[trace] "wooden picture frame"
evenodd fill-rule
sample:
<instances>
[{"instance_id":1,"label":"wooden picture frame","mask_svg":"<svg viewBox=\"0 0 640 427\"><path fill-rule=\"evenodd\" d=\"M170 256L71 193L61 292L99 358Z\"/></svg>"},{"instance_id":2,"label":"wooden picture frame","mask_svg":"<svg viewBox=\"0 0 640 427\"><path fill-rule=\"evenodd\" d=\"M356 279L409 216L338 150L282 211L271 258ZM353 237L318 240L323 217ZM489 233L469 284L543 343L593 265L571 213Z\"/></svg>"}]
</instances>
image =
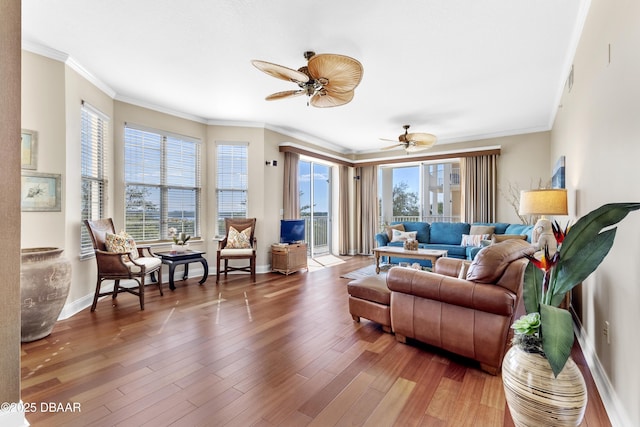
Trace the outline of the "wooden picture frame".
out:
<instances>
[{"instance_id":1,"label":"wooden picture frame","mask_svg":"<svg viewBox=\"0 0 640 427\"><path fill-rule=\"evenodd\" d=\"M41 211L61 211L61 174L52 174L32 172L26 172L22 171L21 194L21 210L34 212Z\"/></svg>"},{"instance_id":2,"label":"wooden picture frame","mask_svg":"<svg viewBox=\"0 0 640 427\"><path fill-rule=\"evenodd\" d=\"M22 129L21 132L21 169L37 170L37 132L32 130Z\"/></svg>"}]
</instances>

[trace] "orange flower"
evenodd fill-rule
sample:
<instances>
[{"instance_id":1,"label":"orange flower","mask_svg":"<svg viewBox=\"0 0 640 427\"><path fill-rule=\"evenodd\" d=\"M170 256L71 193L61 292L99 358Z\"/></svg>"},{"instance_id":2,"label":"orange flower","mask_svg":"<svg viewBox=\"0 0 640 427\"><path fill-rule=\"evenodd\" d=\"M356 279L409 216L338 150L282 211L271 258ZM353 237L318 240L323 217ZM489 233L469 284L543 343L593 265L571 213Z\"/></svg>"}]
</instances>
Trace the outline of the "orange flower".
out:
<instances>
[{"instance_id":1,"label":"orange flower","mask_svg":"<svg viewBox=\"0 0 640 427\"><path fill-rule=\"evenodd\" d=\"M552 224L553 233L555 238L558 245L559 246L564 240L569 229L569 225L567 222L567 225L563 231L560 226L557 222L558 221L554 221Z\"/></svg>"},{"instance_id":2,"label":"orange flower","mask_svg":"<svg viewBox=\"0 0 640 427\"><path fill-rule=\"evenodd\" d=\"M548 250L548 246L545 245L544 251L541 258L539 259L532 255L526 255L527 258L538 268L546 273L550 271L558 262L560 257L559 251L557 251L551 256Z\"/></svg>"}]
</instances>

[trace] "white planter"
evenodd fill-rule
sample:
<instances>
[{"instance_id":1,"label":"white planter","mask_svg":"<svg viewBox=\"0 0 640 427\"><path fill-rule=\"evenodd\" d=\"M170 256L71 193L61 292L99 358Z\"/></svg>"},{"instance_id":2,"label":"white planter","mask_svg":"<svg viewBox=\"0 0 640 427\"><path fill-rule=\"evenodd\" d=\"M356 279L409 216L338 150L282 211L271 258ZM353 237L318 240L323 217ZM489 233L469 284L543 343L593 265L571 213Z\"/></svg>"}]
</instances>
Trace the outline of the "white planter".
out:
<instances>
[{"instance_id":1,"label":"white planter","mask_svg":"<svg viewBox=\"0 0 640 427\"><path fill-rule=\"evenodd\" d=\"M189 244L187 243L188 244L182 245L172 244L171 249L171 251L178 253L182 253L186 252L189 248Z\"/></svg>"},{"instance_id":2,"label":"white planter","mask_svg":"<svg viewBox=\"0 0 640 427\"><path fill-rule=\"evenodd\" d=\"M553 374L549 363L545 357L539 354L525 352L517 346L512 346L503 359L502 374L505 396L513 421L516 426L579 426L583 419L587 402L587 392L586 385L580 370L570 357L565 366L556 379Z\"/></svg>"}]
</instances>

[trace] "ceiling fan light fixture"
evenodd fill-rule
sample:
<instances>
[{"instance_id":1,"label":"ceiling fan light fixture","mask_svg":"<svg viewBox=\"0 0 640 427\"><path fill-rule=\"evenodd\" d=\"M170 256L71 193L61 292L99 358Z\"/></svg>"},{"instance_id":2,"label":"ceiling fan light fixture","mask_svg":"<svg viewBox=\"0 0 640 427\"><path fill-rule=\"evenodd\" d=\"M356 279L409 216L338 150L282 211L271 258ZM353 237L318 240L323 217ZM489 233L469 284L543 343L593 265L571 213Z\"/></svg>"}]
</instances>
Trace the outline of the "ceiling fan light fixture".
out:
<instances>
[{"instance_id":1,"label":"ceiling fan light fixture","mask_svg":"<svg viewBox=\"0 0 640 427\"><path fill-rule=\"evenodd\" d=\"M404 148L407 153L415 152L425 150L431 148L437 142L437 138L435 135L427 133L408 133L409 125L403 125L405 132L398 136L398 143L391 146L382 148L382 150L387 150L401 147ZM385 141L391 141L391 140L380 138Z\"/></svg>"},{"instance_id":2,"label":"ceiling fan light fixture","mask_svg":"<svg viewBox=\"0 0 640 427\"><path fill-rule=\"evenodd\" d=\"M305 51L304 56L308 61L307 66L301 67L297 70L264 61L256 60L251 61L255 67L268 74L279 79L291 81L297 84L301 90L297 91L283 91L267 96L265 100L274 100L297 96L302 92L308 96L307 105L323 108L344 105L353 99L355 89L362 79L363 69L359 61L343 55L331 54L316 54L312 51Z\"/></svg>"}]
</instances>

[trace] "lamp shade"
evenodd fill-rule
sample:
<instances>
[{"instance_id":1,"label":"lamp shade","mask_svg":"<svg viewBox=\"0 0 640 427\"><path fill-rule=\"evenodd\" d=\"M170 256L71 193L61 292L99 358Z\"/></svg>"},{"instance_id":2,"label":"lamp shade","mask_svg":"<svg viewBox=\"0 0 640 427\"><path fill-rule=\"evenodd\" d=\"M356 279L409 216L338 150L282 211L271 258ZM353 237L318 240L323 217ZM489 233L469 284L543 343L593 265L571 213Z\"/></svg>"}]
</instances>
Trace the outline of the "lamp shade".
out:
<instances>
[{"instance_id":1,"label":"lamp shade","mask_svg":"<svg viewBox=\"0 0 640 427\"><path fill-rule=\"evenodd\" d=\"M538 189L536 190L525 190L521 191L520 195L519 214L524 215L567 215L568 211L567 200L567 193L566 189Z\"/></svg>"}]
</instances>

